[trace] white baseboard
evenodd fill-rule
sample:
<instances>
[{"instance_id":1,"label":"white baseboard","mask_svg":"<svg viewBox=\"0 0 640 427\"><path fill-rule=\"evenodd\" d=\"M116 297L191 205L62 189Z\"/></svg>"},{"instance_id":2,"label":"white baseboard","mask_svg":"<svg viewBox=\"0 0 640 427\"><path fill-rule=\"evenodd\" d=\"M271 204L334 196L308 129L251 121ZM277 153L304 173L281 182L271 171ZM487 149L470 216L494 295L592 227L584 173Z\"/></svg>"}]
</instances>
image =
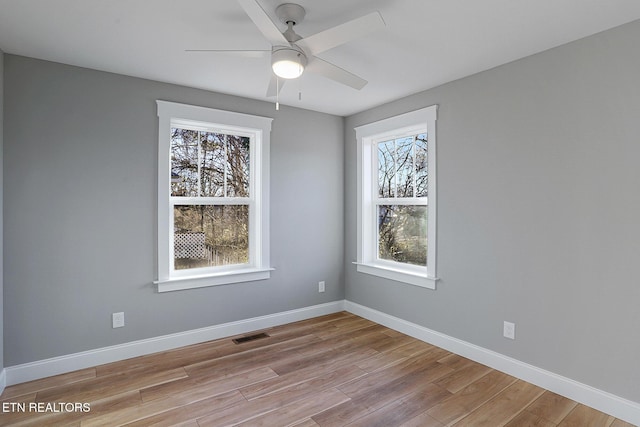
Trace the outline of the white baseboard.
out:
<instances>
[{"instance_id":1,"label":"white baseboard","mask_svg":"<svg viewBox=\"0 0 640 427\"><path fill-rule=\"evenodd\" d=\"M334 302L232 322L133 342L32 362L5 368L0 379L8 385L12 385L108 363L153 353L163 351L267 328L342 311L344 310L344 300Z\"/></svg>"},{"instance_id":2,"label":"white baseboard","mask_svg":"<svg viewBox=\"0 0 640 427\"><path fill-rule=\"evenodd\" d=\"M7 384L6 383L6 370L4 369L3 368L1 372L0 370L0 395L2 394Z\"/></svg>"},{"instance_id":3,"label":"white baseboard","mask_svg":"<svg viewBox=\"0 0 640 427\"><path fill-rule=\"evenodd\" d=\"M349 301L345 301L345 310L418 339L480 363L528 382L598 410L635 425L640 425L640 403L634 402L531 365L461 340L446 335L407 321Z\"/></svg>"}]
</instances>

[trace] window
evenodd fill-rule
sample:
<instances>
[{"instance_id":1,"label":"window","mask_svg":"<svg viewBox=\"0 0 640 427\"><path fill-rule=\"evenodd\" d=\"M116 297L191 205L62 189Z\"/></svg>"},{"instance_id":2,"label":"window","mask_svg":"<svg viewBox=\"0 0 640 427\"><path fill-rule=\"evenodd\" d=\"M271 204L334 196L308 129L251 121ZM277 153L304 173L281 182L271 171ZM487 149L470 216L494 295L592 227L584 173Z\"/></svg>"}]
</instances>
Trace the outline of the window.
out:
<instances>
[{"instance_id":1,"label":"window","mask_svg":"<svg viewBox=\"0 0 640 427\"><path fill-rule=\"evenodd\" d=\"M435 128L437 106L433 106L355 128L358 147L358 256L356 264L359 272L375 275L419 286L435 289L436 244Z\"/></svg>"},{"instance_id":2,"label":"window","mask_svg":"<svg viewBox=\"0 0 640 427\"><path fill-rule=\"evenodd\" d=\"M270 278L268 235L268 186L269 140L272 119L157 100L159 123L158 183L158 279L156 283L160 292L265 279Z\"/></svg>"}]
</instances>

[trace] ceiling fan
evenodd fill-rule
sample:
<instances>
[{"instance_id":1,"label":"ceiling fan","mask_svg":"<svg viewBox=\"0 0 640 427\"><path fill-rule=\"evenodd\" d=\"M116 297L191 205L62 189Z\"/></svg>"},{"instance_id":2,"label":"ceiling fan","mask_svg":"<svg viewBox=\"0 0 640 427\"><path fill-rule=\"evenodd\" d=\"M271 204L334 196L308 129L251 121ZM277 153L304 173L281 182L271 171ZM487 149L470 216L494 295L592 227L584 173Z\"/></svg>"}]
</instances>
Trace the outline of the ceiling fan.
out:
<instances>
[{"instance_id":1,"label":"ceiling fan","mask_svg":"<svg viewBox=\"0 0 640 427\"><path fill-rule=\"evenodd\" d=\"M302 6L292 3L285 3L278 6L275 11L277 18L288 27L283 33L256 0L237 0L252 21L272 45L272 50L252 50L192 49L186 51L223 52L252 56L259 54L270 54L273 71L267 92L267 96L276 96L286 80L300 77L304 71L317 74L358 90L362 89L368 83L364 79L318 57L316 55L374 31L384 28L385 24L380 13L376 11L304 38L300 37L292 28L303 21L306 11Z\"/></svg>"}]
</instances>

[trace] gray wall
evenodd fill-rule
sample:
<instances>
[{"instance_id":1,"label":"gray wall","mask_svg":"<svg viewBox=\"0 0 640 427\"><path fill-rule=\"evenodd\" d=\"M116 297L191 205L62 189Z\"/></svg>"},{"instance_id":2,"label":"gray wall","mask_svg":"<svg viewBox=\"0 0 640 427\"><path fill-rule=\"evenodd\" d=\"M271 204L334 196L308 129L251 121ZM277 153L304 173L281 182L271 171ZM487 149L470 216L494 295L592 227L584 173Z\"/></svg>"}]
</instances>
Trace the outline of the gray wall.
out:
<instances>
[{"instance_id":1,"label":"gray wall","mask_svg":"<svg viewBox=\"0 0 640 427\"><path fill-rule=\"evenodd\" d=\"M343 118L284 106L277 113L273 104L15 56L5 55L5 176L4 195L5 217L5 270L5 365L10 366L61 355L344 299L343 266ZM156 99L160 99L253 114L274 117L271 144L271 260L276 270L270 280L158 294L151 283L155 276L157 134ZM125 311L126 327L111 329L111 312ZM326 293L317 293L317 281L326 280Z\"/></svg>"},{"instance_id":2,"label":"gray wall","mask_svg":"<svg viewBox=\"0 0 640 427\"><path fill-rule=\"evenodd\" d=\"M0 49L0 372L4 367L4 351L3 328L4 311L3 286L4 269L3 264L3 249L4 245L3 232L3 170L4 159L3 150L3 135L4 117L3 113L4 97L4 52Z\"/></svg>"},{"instance_id":3,"label":"gray wall","mask_svg":"<svg viewBox=\"0 0 640 427\"><path fill-rule=\"evenodd\" d=\"M640 20L624 26L348 117L345 124L345 252L345 278L347 299L489 349L640 403L640 339L640 289L637 271L640 248L640 149L638 125L640 116ZM356 142L352 127L438 103L438 276L442 278L435 292L357 273L351 263L356 257ZM516 341L502 338L503 320L516 322Z\"/></svg>"}]
</instances>

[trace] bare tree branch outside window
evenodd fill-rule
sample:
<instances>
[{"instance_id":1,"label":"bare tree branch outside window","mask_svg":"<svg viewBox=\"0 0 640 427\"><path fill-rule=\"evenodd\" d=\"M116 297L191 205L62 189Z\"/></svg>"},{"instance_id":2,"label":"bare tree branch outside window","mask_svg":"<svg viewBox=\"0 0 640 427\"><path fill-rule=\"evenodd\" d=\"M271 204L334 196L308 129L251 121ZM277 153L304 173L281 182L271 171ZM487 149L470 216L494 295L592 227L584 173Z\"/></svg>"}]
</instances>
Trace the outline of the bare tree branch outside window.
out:
<instances>
[{"instance_id":1,"label":"bare tree branch outside window","mask_svg":"<svg viewBox=\"0 0 640 427\"><path fill-rule=\"evenodd\" d=\"M249 263L249 206L239 199L249 197L250 179L250 138L242 136L177 128L171 128L171 174L172 178L171 197L202 198L203 204L194 203L176 204L174 208L174 265L176 270L194 268ZM238 204L217 204L205 203L205 198L239 198ZM191 250L184 246L192 242L194 246L204 239L204 250Z\"/></svg>"},{"instance_id":2,"label":"bare tree branch outside window","mask_svg":"<svg viewBox=\"0 0 640 427\"><path fill-rule=\"evenodd\" d=\"M427 261L427 206L426 199L424 205L408 204L399 203L405 199L427 198L427 133L404 137L378 143L378 199L397 200L397 204L381 201L378 205L378 258L417 265L426 266Z\"/></svg>"}]
</instances>

